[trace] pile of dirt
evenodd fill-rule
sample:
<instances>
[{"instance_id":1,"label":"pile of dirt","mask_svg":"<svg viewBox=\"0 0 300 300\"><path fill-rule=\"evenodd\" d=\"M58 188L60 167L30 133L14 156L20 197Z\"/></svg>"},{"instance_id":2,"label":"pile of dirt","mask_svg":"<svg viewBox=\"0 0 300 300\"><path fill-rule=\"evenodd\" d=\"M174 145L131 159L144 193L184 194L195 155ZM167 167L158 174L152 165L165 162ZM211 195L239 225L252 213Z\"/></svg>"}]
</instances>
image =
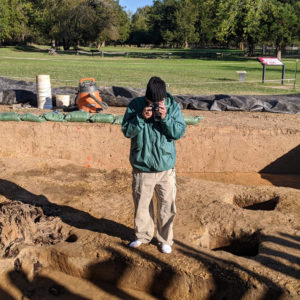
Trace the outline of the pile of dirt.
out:
<instances>
[{"instance_id":1,"label":"pile of dirt","mask_svg":"<svg viewBox=\"0 0 300 300\"><path fill-rule=\"evenodd\" d=\"M16 257L19 253L21 249L27 246L33 246L54 245L68 238L68 232L64 229L64 225L59 218L51 216L46 216L43 211L42 208L20 202L21 201L15 201L9 202L0 203L0 256L6 258Z\"/></svg>"}]
</instances>

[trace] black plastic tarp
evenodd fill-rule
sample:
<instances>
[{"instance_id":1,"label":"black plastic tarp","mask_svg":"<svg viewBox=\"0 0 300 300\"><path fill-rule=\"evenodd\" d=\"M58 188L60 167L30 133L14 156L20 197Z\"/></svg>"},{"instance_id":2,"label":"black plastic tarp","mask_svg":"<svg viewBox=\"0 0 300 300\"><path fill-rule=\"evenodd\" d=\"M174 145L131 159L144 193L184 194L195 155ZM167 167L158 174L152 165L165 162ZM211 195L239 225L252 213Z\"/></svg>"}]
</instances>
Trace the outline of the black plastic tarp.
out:
<instances>
[{"instance_id":1,"label":"black plastic tarp","mask_svg":"<svg viewBox=\"0 0 300 300\"><path fill-rule=\"evenodd\" d=\"M218 111L235 111L268 112L281 113L300 114L300 93L295 94L279 95L229 95L223 94L203 96L187 95L174 95L176 101L180 104L183 109L205 110ZM0 77L0 104L7 104L24 103L28 102L33 106L37 106L36 87L35 82L30 82L14 80L6 77ZM126 107L133 98L145 95L145 89L141 89L126 87L119 87L114 86L110 87L98 87L102 98L109 106ZM74 104L76 95L78 91L78 87L59 87L57 88L52 88L52 95L60 94L70 94L71 104Z\"/></svg>"},{"instance_id":2,"label":"black plastic tarp","mask_svg":"<svg viewBox=\"0 0 300 300\"><path fill-rule=\"evenodd\" d=\"M206 110L217 111L244 111L259 112L263 111L266 112L283 113L300 114L300 94L276 95L225 95L220 95L201 96L185 95L176 95L175 98L177 102L181 103L184 109Z\"/></svg>"}]
</instances>

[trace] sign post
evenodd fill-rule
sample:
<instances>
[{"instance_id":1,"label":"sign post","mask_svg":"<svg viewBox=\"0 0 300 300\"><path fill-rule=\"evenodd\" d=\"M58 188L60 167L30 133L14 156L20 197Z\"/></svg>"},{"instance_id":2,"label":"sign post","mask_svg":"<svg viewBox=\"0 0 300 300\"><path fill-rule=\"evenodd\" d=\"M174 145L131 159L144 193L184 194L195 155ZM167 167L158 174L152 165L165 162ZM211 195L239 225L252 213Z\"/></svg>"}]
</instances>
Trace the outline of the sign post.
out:
<instances>
[{"instance_id":1,"label":"sign post","mask_svg":"<svg viewBox=\"0 0 300 300\"><path fill-rule=\"evenodd\" d=\"M259 57L258 59L259 61L263 66L262 83L266 82L265 81L266 73L266 66L282 66L282 73L281 84L284 84L285 72L285 66L282 61L275 57Z\"/></svg>"},{"instance_id":2,"label":"sign post","mask_svg":"<svg viewBox=\"0 0 300 300\"><path fill-rule=\"evenodd\" d=\"M296 77L297 73L298 59L296 59L295 73L294 78L294 89L295 91L296 83Z\"/></svg>"},{"instance_id":3,"label":"sign post","mask_svg":"<svg viewBox=\"0 0 300 300\"><path fill-rule=\"evenodd\" d=\"M265 81L266 67L265 63L264 65L263 63L263 70L262 79L262 83L266 82Z\"/></svg>"}]
</instances>

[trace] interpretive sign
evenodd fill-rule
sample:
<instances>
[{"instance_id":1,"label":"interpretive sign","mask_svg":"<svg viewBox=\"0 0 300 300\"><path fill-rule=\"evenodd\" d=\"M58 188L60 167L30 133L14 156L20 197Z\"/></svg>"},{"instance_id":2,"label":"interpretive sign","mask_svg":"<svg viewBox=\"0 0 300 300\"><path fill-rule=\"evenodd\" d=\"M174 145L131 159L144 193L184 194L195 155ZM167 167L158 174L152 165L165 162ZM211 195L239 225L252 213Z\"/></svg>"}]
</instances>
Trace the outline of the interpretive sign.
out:
<instances>
[{"instance_id":1,"label":"interpretive sign","mask_svg":"<svg viewBox=\"0 0 300 300\"><path fill-rule=\"evenodd\" d=\"M265 82L266 66L282 66L282 76L281 83L284 84L285 68L285 66L283 62L276 57L260 57L258 58L259 62L263 65L262 84L263 83Z\"/></svg>"},{"instance_id":2,"label":"interpretive sign","mask_svg":"<svg viewBox=\"0 0 300 300\"><path fill-rule=\"evenodd\" d=\"M276 66L282 66L283 64L278 58L270 57L259 57L258 59L261 63L265 65Z\"/></svg>"}]
</instances>

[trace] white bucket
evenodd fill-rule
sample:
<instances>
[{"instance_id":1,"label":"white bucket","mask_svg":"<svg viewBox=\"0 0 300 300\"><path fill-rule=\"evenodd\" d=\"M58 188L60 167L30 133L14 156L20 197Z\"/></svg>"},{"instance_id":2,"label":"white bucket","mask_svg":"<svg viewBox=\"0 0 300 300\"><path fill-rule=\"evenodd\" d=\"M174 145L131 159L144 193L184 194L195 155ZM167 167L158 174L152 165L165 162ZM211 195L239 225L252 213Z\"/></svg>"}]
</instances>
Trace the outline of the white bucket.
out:
<instances>
[{"instance_id":1,"label":"white bucket","mask_svg":"<svg viewBox=\"0 0 300 300\"><path fill-rule=\"evenodd\" d=\"M48 75L38 75L36 76L37 96L37 102L38 108L45 109L51 109L53 108L52 101L51 84L50 81L50 76Z\"/></svg>"},{"instance_id":2,"label":"white bucket","mask_svg":"<svg viewBox=\"0 0 300 300\"><path fill-rule=\"evenodd\" d=\"M64 106L69 106L70 104L70 95L56 95L56 107L58 108L62 108Z\"/></svg>"}]
</instances>

